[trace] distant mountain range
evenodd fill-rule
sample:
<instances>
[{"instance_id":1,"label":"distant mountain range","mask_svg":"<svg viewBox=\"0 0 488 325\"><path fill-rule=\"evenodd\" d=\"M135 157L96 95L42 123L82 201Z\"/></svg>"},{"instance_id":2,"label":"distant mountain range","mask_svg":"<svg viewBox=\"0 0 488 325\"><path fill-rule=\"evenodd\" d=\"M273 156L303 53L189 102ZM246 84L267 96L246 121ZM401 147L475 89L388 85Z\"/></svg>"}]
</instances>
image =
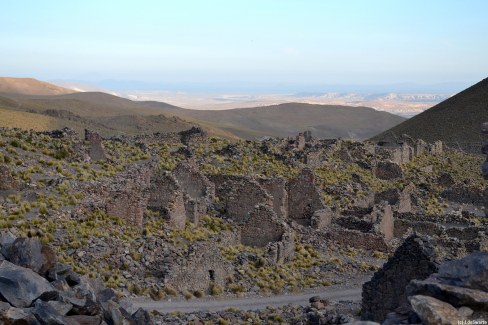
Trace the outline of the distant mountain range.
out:
<instances>
[{"instance_id":1,"label":"distant mountain range","mask_svg":"<svg viewBox=\"0 0 488 325\"><path fill-rule=\"evenodd\" d=\"M400 124L395 126L373 138L376 140L385 139L404 134L407 134L415 138L419 138L429 141L441 140L456 146L468 147L472 144L477 144L481 143L482 139L480 132L481 123L488 120L488 78L451 97L418 115Z\"/></svg>"},{"instance_id":2,"label":"distant mountain range","mask_svg":"<svg viewBox=\"0 0 488 325\"><path fill-rule=\"evenodd\" d=\"M80 132L85 128L91 128L106 136L118 134L134 134L160 132L175 132L187 129L194 125L201 125L212 134L229 138L256 139L267 136L280 137L293 136L302 131L311 130L315 136L323 138L333 138L337 137L361 139L367 138L406 120L399 116L365 107L354 107L335 105L315 105L300 103L290 103L261 107L224 110L195 110L185 109L162 102L146 101L135 101L100 92L78 92L32 79L0 78L0 89L4 90L0 95L0 120L0 126L31 127L43 128L69 126Z\"/></svg>"}]
</instances>

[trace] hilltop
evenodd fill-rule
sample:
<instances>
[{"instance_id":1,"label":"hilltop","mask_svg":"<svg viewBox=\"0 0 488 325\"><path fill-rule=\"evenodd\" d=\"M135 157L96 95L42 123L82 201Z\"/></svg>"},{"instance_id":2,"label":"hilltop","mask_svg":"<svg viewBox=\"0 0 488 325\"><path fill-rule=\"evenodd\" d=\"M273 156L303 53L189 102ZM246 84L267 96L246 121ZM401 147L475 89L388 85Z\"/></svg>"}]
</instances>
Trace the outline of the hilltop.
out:
<instances>
[{"instance_id":1,"label":"hilltop","mask_svg":"<svg viewBox=\"0 0 488 325\"><path fill-rule=\"evenodd\" d=\"M4 77L0 77L0 93L4 93L30 95L57 95L74 93L75 91L71 89L65 88L31 78L20 78Z\"/></svg>"},{"instance_id":2,"label":"hilltop","mask_svg":"<svg viewBox=\"0 0 488 325\"><path fill-rule=\"evenodd\" d=\"M488 78L487 78L416 116L374 137L373 140L383 140L393 136L399 136L403 134L407 134L415 138L419 138L429 141L441 140L457 147L457 142L461 147L468 148L472 143L481 143L480 127L481 123L488 120Z\"/></svg>"},{"instance_id":3,"label":"hilltop","mask_svg":"<svg viewBox=\"0 0 488 325\"><path fill-rule=\"evenodd\" d=\"M249 108L222 110L194 110L160 106L158 102L143 102L146 107L157 107L162 109L165 113L217 127L244 139L253 140L263 137L285 137L292 136L302 131L307 130L312 131L318 138L335 138L339 137L346 138L362 139L369 138L380 130L385 130L406 120L404 118L388 113L379 111L366 107L355 107L331 105L319 105L300 103L288 103L277 105Z\"/></svg>"}]
</instances>

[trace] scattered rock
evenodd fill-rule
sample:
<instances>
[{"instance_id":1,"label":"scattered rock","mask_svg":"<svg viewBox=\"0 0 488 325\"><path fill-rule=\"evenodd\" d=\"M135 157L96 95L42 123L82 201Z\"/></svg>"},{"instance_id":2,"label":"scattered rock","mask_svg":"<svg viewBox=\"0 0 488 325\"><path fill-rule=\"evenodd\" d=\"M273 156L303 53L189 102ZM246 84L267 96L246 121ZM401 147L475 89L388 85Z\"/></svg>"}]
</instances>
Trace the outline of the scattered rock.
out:
<instances>
[{"instance_id":1,"label":"scattered rock","mask_svg":"<svg viewBox=\"0 0 488 325\"><path fill-rule=\"evenodd\" d=\"M0 294L11 304L15 307L25 308L30 306L34 300L38 298L42 295L55 290L53 286L45 279L29 269L18 266L7 261L3 261L0 265Z\"/></svg>"},{"instance_id":2,"label":"scattered rock","mask_svg":"<svg viewBox=\"0 0 488 325\"><path fill-rule=\"evenodd\" d=\"M488 252L475 252L462 259L442 263L439 269L438 277L443 283L486 291L488 291Z\"/></svg>"},{"instance_id":3,"label":"scattered rock","mask_svg":"<svg viewBox=\"0 0 488 325\"><path fill-rule=\"evenodd\" d=\"M452 325L457 324L457 321L461 319L460 315L456 308L455 308L449 304L434 298L420 295L416 295L409 298L410 303L412 306L412 308L417 314L425 325Z\"/></svg>"}]
</instances>

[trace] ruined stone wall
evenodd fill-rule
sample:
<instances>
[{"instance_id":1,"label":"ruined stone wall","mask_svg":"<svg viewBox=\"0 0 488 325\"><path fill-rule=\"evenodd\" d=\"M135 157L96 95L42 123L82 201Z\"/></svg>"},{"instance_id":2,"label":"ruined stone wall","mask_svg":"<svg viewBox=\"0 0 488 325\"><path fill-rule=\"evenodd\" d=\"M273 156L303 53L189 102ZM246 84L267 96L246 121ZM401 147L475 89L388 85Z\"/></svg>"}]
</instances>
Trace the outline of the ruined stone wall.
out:
<instances>
[{"instance_id":1,"label":"ruined stone wall","mask_svg":"<svg viewBox=\"0 0 488 325\"><path fill-rule=\"evenodd\" d=\"M360 249L367 250L375 251L388 252L389 247L382 236L371 233L365 233L360 231L336 227L331 227L325 234L326 238L335 242L339 245L343 247L347 247L348 246Z\"/></svg>"},{"instance_id":2,"label":"ruined stone wall","mask_svg":"<svg viewBox=\"0 0 488 325\"><path fill-rule=\"evenodd\" d=\"M271 242L275 242L281 240L285 230L285 224L279 220L273 210L269 207L259 205L250 212L249 219L246 223L241 226L241 243L242 245L258 247L266 247Z\"/></svg>"},{"instance_id":3,"label":"ruined stone wall","mask_svg":"<svg viewBox=\"0 0 488 325\"><path fill-rule=\"evenodd\" d=\"M94 161L105 160L107 157L102 143L103 139L98 133L85 129L85 141L88 142L88 154L92 161Z\"/></svg>"},{"instance_id":4,"label":"ruined stone wall","mask_svg":"<svg viewBox=\"0 0 488 325\"><path fill-rule=\"evenodd\" d=\"M144 211L146 210L148 199L148 195L142 192L138 192L123 190L111 192L106 207L106 213L109 215L118 217L125 220L130 224L139 227L143 226L143 221Z\"/></svg>"},{"instance_id":5,"label":"ruined stone wall","mask_svg":"<svg viewBox=\"0 0 488 325\"><path fill-rule=\"evenodd\" d=\"M151 180L150 186L148 190L149 192L148 208L152 210L160 212L162 216L169 220L171 226L178 228L183 228L186 221L186 214L184 196L178 183L170 173L164 172L158 175L154 175Z\"/></svg>"},{"instance_id":6,"label":"ruined stone wall","mask_svg":"<svg viewBox=\"0 0 488 325\"><path fill-rule=\"evenodd\" d=\"M210 176L211 181L216 185L216 196L220 199L224 206L227 217L240 224L247 222L250 213L254 208L258 204L270 207L273 207L273 202L271 197L258 182L250 177L244 176L220 175L216 175L214 176Z\"/></svg>"},{"instance_id":7,"label":"ruined stone wall","mask_svg":"<svg viewBox=\"0 0 488 325\"><path fill-rule=\"evenodd\" d=\"M374 207L373 211L370 216L371 220L373 224L373 229L376 234L380 234L384 236L385 241L388 242L392 240L394 236L394 219L393 212L390 205L385 202L381 204Z\"/></svg>"},{"instance_id":8,"label":"ruined stone wall","mask_svg":"<svg viewBox=\"0 0 488 325\"><path fill-rule=\"evenodd\" d=\"M312 170L308 168L304 168L299 175L290 181L288 185L288 217L297 222L306 225L310 225L310 221L315 211L326 208L318 188L315 185L315 177Z\"/></svg>"},{"instance_id":9,"label":"ruined stone wall","mask_svg":"<svg viewBox=\"0 0 488 325\"><path fill-rule=\"evenodd\" d=\"M205 143L208 139L208 135L206 131L199 127L198 127L193 126L191 129L179 132L180 137L181 141L184 145L197 144Z\"/></svg>"},{"instance_id":10,"label":"ruined stone wall","mask_svg":"<svg viewBox=\"0 0 488 325\"><path fill-rule=\"evenodd\" d=\"M261 178L257 180L260 184L272 198L273 204L273 208L278 218L287 218L288 210L288 194L286 188L286 179L279 177L273 178Z\"/></svg>"},{"instance_id":11,"label":"ruined stone wall","mask_svg":"<svg viewBox=\"0 0 488 325\"><path fill-rule=\"evenodd\" d=\"M406 239L402 245L398 248L394 254L380 270L376 272L371 280L363 285L362 302L362 319L380 322L384 320L388 312L397 308L407 302L406 289L407 284L413 279L424 280L438 269L435 252L435 245L429 238L413 235Z\"/></svg>"},{"instance_id":12,"label":"ruined stone wall","mask_svg":"<svg viewBox=\"0 0 488 325\"><path fill-rule=\"evenodd\" d=\"M488 187L483 190L476 188L469 188L460 184L451 187L445 190L441 193L441 197L453 202L471 204L478 206L483 206L488 205Z\"/></svg>"},{"instance_id":13,"label":"ruined stone wall","mask_svg":"<svg viewBox=\"0 0 488 325\"><path fill-rule=\"evenodd\" d=\"M179 185L182 191L189 196L194 199L207 197L211 199L215 196L215 187L198 169L196 165L183 161L178 164L173 171L173 174Z\"/></svg>"},{"instance_id":14,"label":"ruined stone wall","mask_svg":"<svg viewBox=\"0 0 488 325\"><path fill-rule=\"evenodd\" d=\"M208 293L211 285L218 285L222 287L225 285L226 278L233 273L233 267L229 262L224 259L216 245L212 243L197 243L190 247L187 253L178 260L173 262L171 270L165 275L164 283L180 291L187 290L191 292L198 290Z\"/></svg>"},{"instance_id":15,"label":"ruined stone wall","mask_svg":"<svg viewBox=\"0 0 488 325\"><path fill-rule=\"evenodd\" d=\"M295 246L293 232L288 228L282 236L280 241L274 242L269 243L266 247L266 251L265 255L267 262L274 265L278 265L292 260L295 254Z\"/></svg>"},{"instance_id":16,"label":"ruined stone wall","mask_svg":"<svg viewBox=\"0 0 488 325\"><path fill-rule=\"evenodd\" d=\"M200 218L207 214L208 209L215 199L215 185L198 170L197 166L192 163L186 162L180 162L173 171L173 174L185 196L185 207L187 219L195 225L198 225Z\"/></svg>"}]
</instances>

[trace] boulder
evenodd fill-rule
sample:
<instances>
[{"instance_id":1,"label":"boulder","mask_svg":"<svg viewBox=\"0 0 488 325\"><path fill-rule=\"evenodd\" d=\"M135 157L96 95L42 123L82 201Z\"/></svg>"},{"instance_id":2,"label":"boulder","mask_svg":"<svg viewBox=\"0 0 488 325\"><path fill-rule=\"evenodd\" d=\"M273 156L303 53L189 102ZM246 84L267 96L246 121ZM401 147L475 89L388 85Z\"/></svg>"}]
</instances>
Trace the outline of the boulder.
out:
<instances>
[{"instance_id":1,"label":"boulder","mask_svg":"<svg viewBox=\"0 0 488 325\"><path fill-rule=\"evenodd\" d=\"M68 316L64 318L65 320L71 324L75 325L100 325L102 322L101 318L98 316L75 315L74 315L72 316Z\"/></svg>"},{"instance_id":2,"label":"boulder","mask_svg":"<svg viewBox=\"0 0 488 325\"><path fill-rule=\"evenodd\" d=\"M485 291L488 291L488 252L475 252L459 260L455 260L442 263L439 268L438 277L442 283Z\"/></svg>"},{"instance_id":3,"label":"boulder","mask_svg":"<svg viewBox=\"0 0 488 325\"><path fill-rule=\"evenodd\" d=\"M31 238L17 238L6 250L4 256L12 263L24 267L32 269L35 272L42 274L52 267L56 261L56 256L54 252L50 247L41 245L38 239Z\"/></svg>"},{"instance_id":4,"label":"boulder","mask_svg":"<svg viewBox=\"0 0 488 325\"><path fill-rule=\"evenodd\" d=\"M55 291L55 288L45 279L30 269L24 268L13 264L7 261L3 261L0 265L0 293L9 303L15 307L29 307L33 301L41 296L49 293Z\"/></svg>"},{"instance_id":5,"label":"boulder","mask_svg":"<svg viewBox=\"0 0 488 325\"><path fill-rule=\"evenodd\" d=\"M57 325L74 325L74 323L69 322L65 319L63 315L58 312L57 310L47 303L41 300L37 300L32 311L35 316L42 324Z\"/></svg>"},{"instance_id":6,"label":"boulder","mask_svg":"<svg viewBox=\"0 0 488 325\"><path fill-rule=\"evenodd\" d=\"M449 285L427 280L423 281L416 280L412 280L407 287L407 295L421 295L430 296L446 302L458 308L463 306L467 306L479 310L488 310L488 292Z\"/></svg>"},{"instance_id":7,"label":"boulder","mask_svg":"<svg viewBox=\"0 0 488 325\"><path fill-rule=\"evenodd\" d=\"M1 310L0 317L0 324L19 324L38 325L42 325L31 312L31 308L18 308L9 306L7 309Z\"/></svg>"},{"instance_id":8,"label":"boulder","mask_svg":"<svg viewBox=\"0 0 488 325\"><path fill-rule=\"evenodd\" d=\"M153 322L148 312L145 310L141 308L140 308L133 314L132 315L132 319L133 325L153 325Z\"/></svg>"},{"instance_id":9,"label":"boulder","mask_svg":"<svg viewBox=\"0 0 488 325\"><path fill-rule=\"evenodd\" d=\"M449 304L434 298L427 296L417 295L409 298L410 304L412 305L412 309L414 310L425 325L450 325L457 324L457 321L461 320L461 317L456 308Z\"/></svg>"}]
</instances>

